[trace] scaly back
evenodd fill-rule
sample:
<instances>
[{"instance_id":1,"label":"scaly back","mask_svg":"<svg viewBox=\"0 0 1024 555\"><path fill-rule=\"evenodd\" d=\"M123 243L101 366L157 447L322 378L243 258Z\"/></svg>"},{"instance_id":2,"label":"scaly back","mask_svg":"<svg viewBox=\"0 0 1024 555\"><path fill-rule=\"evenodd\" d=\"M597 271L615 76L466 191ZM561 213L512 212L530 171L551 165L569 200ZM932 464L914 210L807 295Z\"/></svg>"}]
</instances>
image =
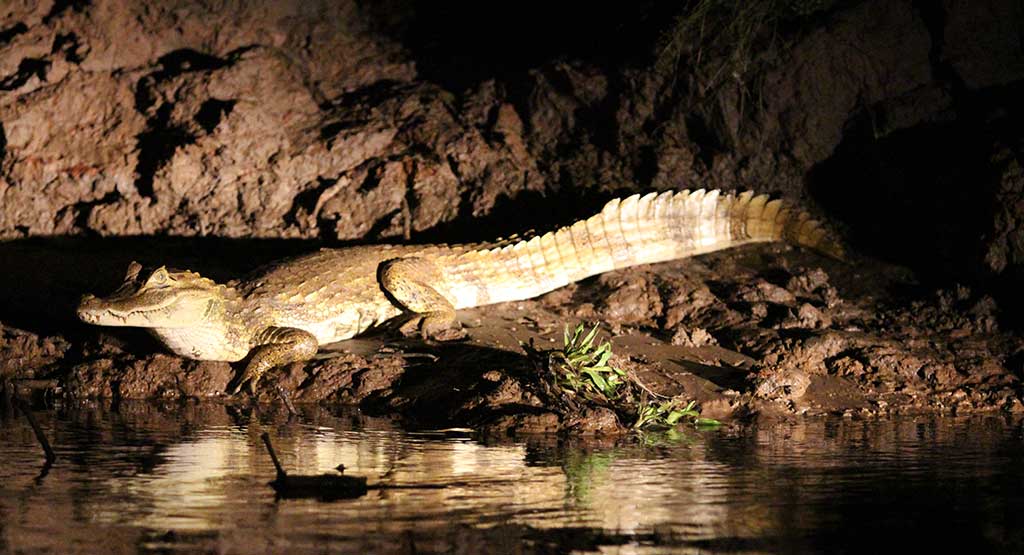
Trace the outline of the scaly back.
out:
<instances>
[{"instance_id":1,"label":"scaly back","mask_svg":"<svg viewBox=\"0 0 1024 555\"><path fill-rule=\"evenodd\" d=\"M596 274L636 265L678 259L749 243L783 240L838 258L844 257L842 247L823 227L805 212L785 205L782 201L749 192L724 194L701 189L696 191L663 192L612 200L596 215L559 230L509 244L485 246L444 256L446 278L457 309L533 297Z\"/></svg>"}]
</instances>

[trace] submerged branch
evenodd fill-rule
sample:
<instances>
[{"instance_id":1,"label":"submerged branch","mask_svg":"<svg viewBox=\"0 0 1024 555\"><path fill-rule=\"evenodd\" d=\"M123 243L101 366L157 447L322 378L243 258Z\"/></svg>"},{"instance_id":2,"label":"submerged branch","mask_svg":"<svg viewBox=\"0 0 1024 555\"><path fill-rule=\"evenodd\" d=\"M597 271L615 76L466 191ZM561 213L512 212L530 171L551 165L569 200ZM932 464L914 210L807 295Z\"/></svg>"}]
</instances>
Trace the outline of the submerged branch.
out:
<instances>
[{"instance_id":1,"label":"submerged branch","mask_svg":"<svg viewBox=\"0 0 1024 555\"><path fill-rule=\"evenodd\" d=\"M280 398L289 412L289 416L297 416L299 414L291 400L289 395L280 385L276 385L276 390Z\"/></svg>"},{"instance_id":2,"label":"submerged branch","mask_svg":"<svg viewBox=\"0 0 1024 555\"><path fill-rule=\"evenodd\" d=\"M41 445L45 453L47 465L52 465L56 460L56 456L49 442L37 421L32 413L31 408L28 404L16 395L13 397L16 406L24 415L32 428L37 440Z\"/></svg>"},{"instance_id":3,"label":"submerged branch","mask_svg":"<svg viewBox=\"0 0 1024 555\"><path fill-rule=\"evenodd\" d=\"M264 432L261 437L275 466L277 474L276 479L269 484L281 498L317 498L327 500L356 498L365 495L368 491L366 478L350 476L325 474L321 475L301 475L289 476L281 464L273 447L268 433Z\"/></svg>"},{"instance_id":4,"label":"submerged branch","mask_svg":"<svg viewBox=\"0 0 1024 555\"><path fill-rule=\"evenodd\" d=\"M281 464L271 443L270 438L268 433L265 432L260 435L265 445L275 467L278 479L287 478L287 474Z\"/></svg>"}]
</instances>

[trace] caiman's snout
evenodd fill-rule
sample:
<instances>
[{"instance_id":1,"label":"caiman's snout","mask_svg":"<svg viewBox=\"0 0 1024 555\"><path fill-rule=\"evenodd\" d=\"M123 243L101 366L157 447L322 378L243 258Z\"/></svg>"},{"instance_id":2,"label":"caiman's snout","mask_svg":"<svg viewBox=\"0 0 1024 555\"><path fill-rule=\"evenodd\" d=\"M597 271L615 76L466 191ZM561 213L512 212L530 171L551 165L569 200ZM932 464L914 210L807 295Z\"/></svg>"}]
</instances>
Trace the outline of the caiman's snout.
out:
<instances>
[{"instance_id":1,"label":"caiman's snout","mask_svg":"<svg viewBox=\"0 0 1024 555\"><path fill-rule=\"evenodd\" d=\"M98 298L92 294L86 294L81 297L76 311L79 319L87 323L96 323L98 319L98 314L100 310Z\"/></svg>"},{"instance_id":2,"label":"caiman's snout","mask_svg":"<svg viewBox=\"0 0 1024 555\"><path fill-rule=\"evenodd\" d=\"M111 297L101 298L88 293L80 299L76 312L79 319L86 323L107 326L134 326L143 325L144 321L133 318L135 310L129 304L133 299L115 293Z\"/></svg>"},{"instance_id":3,"label":"caiman's snout","mask_svg":"<svg viewBox=\"0 0 1024 555\"><path fill-rule=\"evenodd\" d=\"M119 289L105 297L98 297L92 294L83 294L75 311L79 319L86 323L105 326L158 328L183 327L202 322L210 309L210 302L217 300L218 286L211 281L189 272L170 272L164 267L157 268L145 279L139 279L140 265L132 264L124 281Z\"/></svg>"}]
</instances>

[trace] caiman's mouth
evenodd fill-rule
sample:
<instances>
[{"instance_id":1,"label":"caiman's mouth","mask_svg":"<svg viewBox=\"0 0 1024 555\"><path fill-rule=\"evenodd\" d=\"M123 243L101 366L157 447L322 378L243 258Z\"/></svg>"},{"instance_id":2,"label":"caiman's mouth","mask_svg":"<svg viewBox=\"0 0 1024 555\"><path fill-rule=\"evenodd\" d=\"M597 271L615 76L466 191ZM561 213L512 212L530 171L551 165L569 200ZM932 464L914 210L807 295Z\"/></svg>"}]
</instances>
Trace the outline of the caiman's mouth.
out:
<instances>
[{"instance_id":1,"label":"caiman's mouth","mask_svg":"<svg viewBox=\"0 0 1024 555\"><path fill-rule=\"evenodd\" d=\"M90 324L113 325L138 325L128 323L128 319L137 316L145 317L150 314L163 311L173 303L173 299L169 299L165 302L153 307L128 309L120 309L111 305L117 302L99 298L88 294L82 297L77 310L77 314L80 320Z\"/></svg>"}]
</instances>

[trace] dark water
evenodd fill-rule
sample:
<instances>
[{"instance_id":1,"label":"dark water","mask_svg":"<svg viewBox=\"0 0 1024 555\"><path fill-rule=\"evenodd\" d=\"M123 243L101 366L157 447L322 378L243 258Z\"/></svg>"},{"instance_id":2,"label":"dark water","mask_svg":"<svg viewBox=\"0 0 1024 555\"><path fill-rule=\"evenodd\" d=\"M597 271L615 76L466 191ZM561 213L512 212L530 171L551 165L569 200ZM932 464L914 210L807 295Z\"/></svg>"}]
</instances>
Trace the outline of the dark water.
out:
<instances>
[{"instance_id":1,"label":"dark water","mask_svg":"<svg viewBox=\"0 0 1024 555\"><path fill-rule=\"evenodd\" d=\"M55 446L60 460L41 477L42 454L24 418L10 411L0 414L0 552L7 553L630 553L647 553L987 552L1024 553L1024 445L1021 421L999 417L953 418L907 418L884 421L822 419L693 433L667 442L563 443L554 438L484 443L458 432L405 432L384 421L309 409L298 419L240 413L216 404L162 409L146 404L52 409L35 413ZM275 472L258 436L269 431L285 465L296 472L320 473L344 462L349 472L394 485L441 484L443 489L395 489L372 491L358 499L331 502L277 499L267 484Z\"/></svg>"}]
</instances>

